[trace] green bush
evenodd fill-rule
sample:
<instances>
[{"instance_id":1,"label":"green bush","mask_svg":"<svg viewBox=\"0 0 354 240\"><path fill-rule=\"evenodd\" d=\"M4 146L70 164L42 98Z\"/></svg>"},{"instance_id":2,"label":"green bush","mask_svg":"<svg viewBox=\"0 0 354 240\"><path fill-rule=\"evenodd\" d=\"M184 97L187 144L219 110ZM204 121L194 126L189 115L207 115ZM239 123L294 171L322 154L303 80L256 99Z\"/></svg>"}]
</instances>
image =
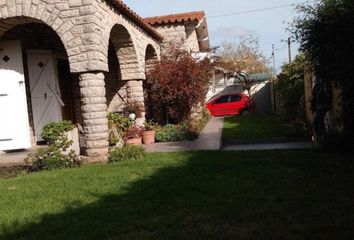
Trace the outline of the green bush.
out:
<instances>
[{"instance_id":1,"label":"green bush","mask_svg":"<svg viewBox=\"0 0 354 240\"><path fill-rule=\"evenodd\" d=\"M68 139L67 132L71 131L75 127L72 123L68 121L63 121L61 122L53 122L48 124L43 127L43 130L41 135L44 140L48 143L48 147L44 148L40 148L37 152L33 154L29 154L27 158L25 159L26 163L26 167L27 171L31 172L56 169L63 168L69 168L77 166L80 164L75 152L72 150L66 153L67 150L72 144L74 142Z\"/></svg>"},{"instance_id":2,"label":"green bush","mask_svg":"<svg viewBox=\"0 0 354 240\"><path fill-rule=\"evenodd\" d=\"M278 112L282 118L295 123L299 123L306 122L305 98L304 81L304 71L307 61L305 54L299 54L292 63L288 64L284 64L282 67L282 72L277 76L276 89L279 106Z\"/></svg>"},{"instance_id":3,"label":"green bush","mask_svg":"<svg viewBox=\"0 0 354 240\"><path fill-rule=\"evenodd\" d=\"M41 136L45 142L46 141L48 145L55 145L57 148L65 150L72 145L72 141L69 141L67 137L66 133L74 129L75 126L69 121L62 121L60 122L52 122L48 124L46 124L43 128L41 135Z\"/></svg>"},{"instance_id":4,"label":"green bush","mask_svg":"<svg viewBox=\"0 0 354 240\"><path fill-rule=\"evenodd\" d=\"M155 137L157 142L164 142L183 141L187 141L195 140L210 118L210 116L208 112L207 111L203 111L201 118L196 121L197 120L191 120L187 122L184 122L178 125L168 124L164 126L157 128L156 129L156 135Z\"/></svg>"},{"instance_id":5,"label":"green bush","mask_svg":"<svg viewBox=\"0 0 354 240\"><path fill-rule=\"evenodd\" d=\"M109 162L111 163L115 163L123 161L136 160L140 160L144 158L145 152L144 154L144 149L140 146L127 145L122 148L115 148L110 151L109 156Z\"/></svg>"},{"instance_id":6,"label":"green bush","mask_svg":"<svg viewBox=\"0 0 354 240\"><path fill-rule=\"evenodd\" d=\"M126 131L133 125L133 121L127 117L124 116L120 114L114 113L109 113L108 116L109 136L109 144L111 147L116 146L119 141L124 137Z\"/></svg>"},{"instance_id":7,"label":"green bush","mask_svg":"<svg viewBox=\"0 0 354 240\"><path fill-rule=\"evenodd\" d=\"M80 163L76 156L74 151L71 151L67 154L65 154L59 149L54 146L50 146L47 148L43 148L39 149L37 153L31 154L30 153L26 159L26 170L30 172L35 172L39 171L66 168L71 168L80 166Z\"/></svg>"},{"instance_id":8,"label":"green bush","mask_svg":"<svg viewBox=\"0 0 354 240\"><path fill-rule=\"evenodd\" d=\"M191 130L191 126L190 125L186 123L181 123L183 124L177 125L168 124L160 128L157 132L155 137L157 142L167 142L180 141L191 140L195 139L198 135L199 134Z\"/></svg>"}]
</instances>

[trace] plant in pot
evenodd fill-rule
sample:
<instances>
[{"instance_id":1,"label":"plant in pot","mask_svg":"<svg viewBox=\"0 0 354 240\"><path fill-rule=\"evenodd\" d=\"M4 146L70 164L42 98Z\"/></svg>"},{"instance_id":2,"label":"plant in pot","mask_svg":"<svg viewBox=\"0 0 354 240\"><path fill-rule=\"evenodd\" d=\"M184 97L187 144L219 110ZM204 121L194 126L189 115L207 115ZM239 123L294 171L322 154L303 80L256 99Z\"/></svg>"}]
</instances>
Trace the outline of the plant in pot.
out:
<instances>
[{"instance_id":1,"label":"plant in pot","mask_svg":"<svg viewBox=\"0 0 354 240\"><path fill-rule=\"evenodd\" d=\"M140 102L136 101L131 101L133 102L129 102L124 106L123 110L124 114L128 117L133 114L135 115L135 118L141 118L143 116L144 108L142 104Z\"/></svg>"},{"instance_id":2,"label":"plant in pot","mask_svg":"<svg viewBox=\"0 0 354 240\"><path fill-rule=\"evenodd\" d=\"M156 129L160 126L152 121L146 121L144 124L143 139L143 143L147 145L155 142L155 139Z\"/></svg>"},{"instance_id":3,"label":"plant in pot","mask_svg":"<svg viewBox=\"0 0 354 240\"><path fill-rule=\"evenodd\" d=\"M127 145L131 145L140 146L142 145L142 136L143 128L140 127L136 125L132 125L125 133L125 142Z\"/></svg>"}]
</instances>

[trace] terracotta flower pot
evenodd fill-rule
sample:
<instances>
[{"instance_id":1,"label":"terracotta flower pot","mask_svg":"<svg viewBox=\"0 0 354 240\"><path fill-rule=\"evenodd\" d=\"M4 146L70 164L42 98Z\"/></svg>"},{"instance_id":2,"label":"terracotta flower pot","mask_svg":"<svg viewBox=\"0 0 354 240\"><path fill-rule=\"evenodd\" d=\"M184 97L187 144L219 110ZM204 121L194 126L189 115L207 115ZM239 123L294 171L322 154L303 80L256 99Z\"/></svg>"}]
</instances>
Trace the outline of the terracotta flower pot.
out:
<instances>
[{"instance_id":1,"label":"terracotta flower pot","mask_svg":"<svg viewBox=\"0 0 354 240\"><path fill-rule=\"evenodd\" d=\"M131 139L127 139L126 142L127 145L141 146L142 144L142 138L133 138Z\"/></svg>"},{"instance_id":2,"label":"terracotta flower pot","mask_svg":"<svg viewBox=\"0 0 354 240\"><path fill-rule=\"evenodd\" d=\"M155 131L151 130L152 131L144 131L143 134L143 143L147 145L152 144L155 142Z\"/></svg>"}]
</instances>

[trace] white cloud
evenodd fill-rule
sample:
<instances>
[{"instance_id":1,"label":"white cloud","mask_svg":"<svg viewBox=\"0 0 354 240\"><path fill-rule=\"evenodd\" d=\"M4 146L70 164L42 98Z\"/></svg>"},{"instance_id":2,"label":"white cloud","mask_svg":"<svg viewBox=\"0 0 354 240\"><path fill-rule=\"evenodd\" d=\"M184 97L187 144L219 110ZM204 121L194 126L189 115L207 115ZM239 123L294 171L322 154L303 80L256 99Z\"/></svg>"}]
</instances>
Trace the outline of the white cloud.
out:
<instances>
[{"instance_id":1,"label":"white cloud","mask_svg":"<svg viewBox=\"0 0 354 240\"><path fill-rule=\"evenodd\" d=\"M232 41L236 39L244 38L255 34L255 31L253 30L242 27L240 26L234 25L232 26L221 26L218 28L211 31L211 38L217 39L220 40Z\"/></svg>"}]
</instances>

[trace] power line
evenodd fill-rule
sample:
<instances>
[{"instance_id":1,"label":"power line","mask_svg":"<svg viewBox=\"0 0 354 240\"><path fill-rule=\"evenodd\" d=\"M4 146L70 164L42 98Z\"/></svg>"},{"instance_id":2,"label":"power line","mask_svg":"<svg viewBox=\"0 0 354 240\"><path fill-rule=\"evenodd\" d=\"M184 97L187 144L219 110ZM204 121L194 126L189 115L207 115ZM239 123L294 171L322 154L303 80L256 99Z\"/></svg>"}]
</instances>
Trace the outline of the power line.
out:
<instances>
[{"instance_id":1,"label":"power line","mask_svg":"<svg viewBox=\"0 0 354 240\"><path fill-rule=\"evenodd\" d=\"M241 11L232 13L217 15L207 17L208 19L215 18L225 17L229 16L240 15L244 14L255 13L264 11L268 11L278 9L284 8L293 7L299 4L309 3L310 2L314 2L314 0L312 1L308 1L304 2L296 3L285 5L276 6L267 8L257 9L245 11Z\"/></svg>"}]
</instances>

